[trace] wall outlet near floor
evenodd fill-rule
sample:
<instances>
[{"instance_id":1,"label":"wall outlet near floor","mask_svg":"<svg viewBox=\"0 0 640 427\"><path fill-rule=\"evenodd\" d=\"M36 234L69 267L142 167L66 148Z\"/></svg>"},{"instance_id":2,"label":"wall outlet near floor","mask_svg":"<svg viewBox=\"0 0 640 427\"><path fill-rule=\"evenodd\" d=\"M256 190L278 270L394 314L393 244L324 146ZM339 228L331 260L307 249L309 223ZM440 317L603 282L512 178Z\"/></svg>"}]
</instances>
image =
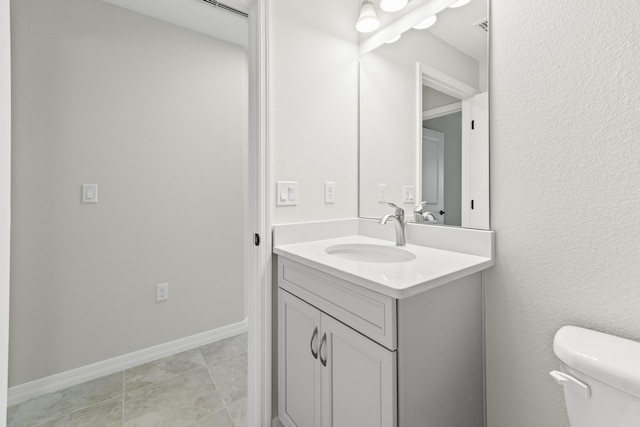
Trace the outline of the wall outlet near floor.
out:
<instances>
[{"instance_id":1,"label":"wall outlet near floor","mask_svg":"<svg viewBox=\"0 0 640 427\"><path fill-rule=\"evenodd\" d=\"M160 302L168 300L169 296L169 284L167 283L163 283L165 284L160 284L156 285L156 302Z\"/></svg>"}]
</instances>

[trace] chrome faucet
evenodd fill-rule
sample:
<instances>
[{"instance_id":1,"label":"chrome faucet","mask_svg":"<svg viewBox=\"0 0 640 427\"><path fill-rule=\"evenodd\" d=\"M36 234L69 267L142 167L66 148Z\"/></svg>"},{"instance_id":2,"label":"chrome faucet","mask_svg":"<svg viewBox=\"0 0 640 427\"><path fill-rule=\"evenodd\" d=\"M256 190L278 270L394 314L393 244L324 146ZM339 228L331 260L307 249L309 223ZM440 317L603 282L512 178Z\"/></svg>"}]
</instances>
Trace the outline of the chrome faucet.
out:
<instances>
[{"instance_id":1,"label":"chrome faucet","mask_svg":"<svg viewBox=\"0 0 640 427\"><path fill-rule=\"evenodd\" d=\"M390 214L386 215L380 219L379 224L384 225L390 220L394 220L396 235L396 246L406 246L405 231L404 210L396 205L392 203L387 203L387 205L395 209L394 214Z\"/></svg>"},{"instance_id":2,"label":"chrome faucet","mask_svg":"<svg viewBox=\"0 0 640 427\"><path fill-rule=\"evenodd\" d=\"M424 208L428 202L422 201L414 210L414 219L415 223L422 223L426 222L431 223L437 223L438 221L434 214L430 212L424 212Z\"/></svg>"}]
</instances>

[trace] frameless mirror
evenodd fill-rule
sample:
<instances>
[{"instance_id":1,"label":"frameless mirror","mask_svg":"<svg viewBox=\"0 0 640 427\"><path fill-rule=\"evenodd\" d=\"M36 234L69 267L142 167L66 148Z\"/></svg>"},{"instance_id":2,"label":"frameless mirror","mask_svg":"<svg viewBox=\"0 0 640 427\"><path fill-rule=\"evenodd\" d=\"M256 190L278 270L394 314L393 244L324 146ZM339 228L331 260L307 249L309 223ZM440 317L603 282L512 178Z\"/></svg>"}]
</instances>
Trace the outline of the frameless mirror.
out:
<instances>
[{"instance_id":1,"label":"frameless mirror","mask_svg":"<svg viewBox=\"0 0 640 427\"><path fill-rule=\"evenodd\" d=\"M456 0L414 0L411 9L393 19L382 17L383 28L360 42L360 80L359 213L361 217L378 218L391 211L385 202L393 202L405 209L407 219L447 225L489 229L489 145L488 100L488 0L471 0L461 7L449 8ZM438 16L434 25L426 29L413 29L416 25L432 15ZM422 213L429 212L434 216L414 214L414 209L422 203ZM399 34L401 39L393 43L385 43Z\"/></svg>"}]
</instances>

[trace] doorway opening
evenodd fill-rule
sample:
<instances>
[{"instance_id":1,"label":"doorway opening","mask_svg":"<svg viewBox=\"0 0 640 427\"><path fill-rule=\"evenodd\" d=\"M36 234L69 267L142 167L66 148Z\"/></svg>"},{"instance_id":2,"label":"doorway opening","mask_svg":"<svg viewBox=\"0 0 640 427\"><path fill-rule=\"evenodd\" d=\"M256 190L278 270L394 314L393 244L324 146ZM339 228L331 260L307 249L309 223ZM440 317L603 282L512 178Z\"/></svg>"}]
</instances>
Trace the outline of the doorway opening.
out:
<instances>
[{"instance_id":1,"label":"doorway opening","mask_svg":"<svg viewBox=\"0 0 640 427\"><path fill-rule=\"evenodd\" d=\"M246 88L245 94L252 99L251 108L246 112L248 116L248 128L245 132L251 141L244 154L247 163L244 168L244 172L247 178L246 186L250 195L247 202L248 206L237 211L232 209L230 214L228 207L218 207L216 211L220 211L234 216L234 220L238 219L244 228L243 235L238 241L245 255L238 256L247 262L246 266L239 269L247 272L246 304L239 304L245 306L249 317L250 328L249 347L249 373L248 388L249 388L247 421L248 425L264 424L264 420L270 417L270 397L264 390L270 390L270 359L265 355L264 348L271 348L268 344L269 338L267 327L264 323L264 318L270 318L270 312L265 313L265 308L271 304L268 297L256 291L267 279L269 273L264 266L267 262L270 245L270 237L268 231L269 217L265 202L268 172L266 141L266 120L264 114L264 107L266 100L266 91L264 78L266 43L264 39L266 18L266 14L262 2L260 1L247 6L251 10L249 20L251 29L247 38L251 37L252 41L248 48L248 55L249 69L244 74L249 84ZM149 180L144 188L138 189L130 200L129 206L131 210L153 191L154 180ZM94 206L104 205L114 200L114 195L122 195L126 188L119 192L109 191L109 184L99 185L100 193L99 204ZM156 159L153 154L153 150L163 148L161 143L149 150L136 151L136 146L132 144L126 147L134 151L134 155L139 156L139 160L143 163L151 158ZM181 222L181 215L175 214L176 221L179 225L197 240L199 234L188 232L195 223L187 219ZM170 281L171 291L170 303L179 299L182 291L181 287L171 286L176 281ZM196 188L178 185L170 179L164 187L171 186L180 187L188 191L177 191L182 196L193 191L200 191ZM3 224L5 217L3 212L7 211L6 224L8 224L8 213L11 209L9 197L2 199L3 219ZM8 152L11 142L9 134L6 139L3 135L2 148ZM163 107L166 99L156 93L156 107ZM164 167L168 174L171 172L167 162L162 161L155 165L160 169ZM157 240L158 247L162 245L161 239L157 239L158 233L151 232L146 234ZM5 77L4 71L11 68L4 66L9 64L9 57L7 63L3 62L2 76L3 82L8 81ZM88 121L76 121L77 126L89 128ZM1 369L6 373L6 352L4 352ZM116 114L122 114L124 109L115 107L110 112ZM9 254L2 253L2 263L8 264ZM2 109L2 120L10 117L10 112ZM194 168L187 168L183 173L197 175ZM107 50L100 51L95 49L96 60L100 60L100 54L104 54ZM191 159L195 163L206 159L197 155ZM188 136L177 131L174 135L177 139ZM81 70L76 70L80 73L76 77L80 78L90 76L90 72L82 75ZM118 167L117 160L123 158L117 155L113 155L114 165ZM142 257L136 257L141 263L146 252L142 250L138 252ZM3 35L2 43L8 45L8 33ZM152 72L147 74L147 78L152 80L158 76ZM263 237L261 244L257 246L255 235ZM2 321L2 331L8 330L8 322ZM8 294L8 282L3 284L2 290ZM153 222L157 216L147 215L148 222ZM174 235L167 237L175 241L179 240L180 236ZM159 86L167 83L161 79L155 79ZM177 257L167 256L166 265ZM95 181L105 182L109 182L105 178L97 177ZM217 78L222 79L221 75L208 75L210 79ZM0 403L5 407L4 403L6 395L4 391ZM8 10L9 4L3 0L1 5ZM161 132L156 135L158 141L165 136ZM14 100L19 101L23 98L14 93ZM198 112L207 111L207 108L194 108ZM111 62L111 65L116 67L123 62ZM197 122L201 124L207 123L206 117ZM88 262L80 266L84 268L93 265ZM111 154L107 152L102 154L103 160ZM191 133L198 126L194 125L188 129ZM90 43L89 39L80 40L80 43ZM110 288L113 295L117 294L115 288ZM90 31L88 22L83 28ZM170 161L175 162L179 160L174 156ZM87 206L83 206L85 213L89 211ZM187 103L180 103L184 106L193 107ZM130 107L125 102L120 107ZM110 117L110 113L102 115L106 118ZM259 329L253 330L256 325L261 325ZM17 152L13 156L19 156L23 153ZM205 190L209 186L205 185L200 190ZM169 307L168 303L164 303L163 308ZM121 217L126 221L128 216L124 215ZM216 225L220 226L225 221L221 221ZM205 184L208 180L202 180L201 184ZM181 336L180 331L173 336ZM145 61L142 55L138 60ZM174 207L166 205L167 210ZM122 330L127 330L132 328L123 327ZM80 111L82 105L76 105ZM177 258L187 254L178 254ZM88 346L95 349L100 346ZM95 139L105 136L100 134ZM105 108L104 104L97 107ZM86 142L93 139L85 138ZM92 312L97 314L100 309ZM14 267L14 273L19 272ZM221 312L223 308L214 311ZM115 138L111 141L119 142ZM190 245L183 245L184 249ZM185 165L193 163L184 162ZM107 94L102 99L108 98ZM20 238L15 233L15 238ZM189 205L186 201L183 205ZM224 259L224 255L218 258ZM8 298L2 299L8 302ZM120 302L126 300L120 298ZM192 260L194 258L184 257ZM2 16L9 16L8 13ZM8 25L2 28L9 28ZM108 147L114 150L115 147ZM145 126L140 126L141 130ZM224 241L224 237L219 240ZM86 287L81 289L86 291ZM177 324L178 320L172 324ZM8 310L2 312L8 313ZM179 173L176 177L180 177Z\"/></svg>"}]
</instances>

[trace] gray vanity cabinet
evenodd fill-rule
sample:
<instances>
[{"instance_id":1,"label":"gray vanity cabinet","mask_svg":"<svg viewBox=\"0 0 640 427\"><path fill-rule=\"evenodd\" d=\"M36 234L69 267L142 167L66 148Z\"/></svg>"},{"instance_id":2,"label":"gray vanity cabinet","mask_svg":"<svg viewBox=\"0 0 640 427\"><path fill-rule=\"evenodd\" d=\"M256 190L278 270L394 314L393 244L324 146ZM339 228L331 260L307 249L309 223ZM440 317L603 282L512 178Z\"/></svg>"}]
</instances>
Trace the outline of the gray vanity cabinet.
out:
<instances>
[{"instance_id":1,"label":"gray vanity cabinet","mask_svg":"<svg viewBox=\"0 0 640 427\"><path fill-rule=\"evenodd\" d=\"M366 426L396 427L396 395L395 391L396 353L391 351L372 341L283 289L279 290L279 416L286 427L343 427Z\"/></svg>"},{"instance_id":2,"label":"gray vanity cabinet","mask_svg":"<svg viewBox=\"0 0 640 427\"><path fill-rule=\"evenodd\" d=\"M483 329L482 324L482 279L480 273L471 274L404 299L395 299L286 258L278 256L278 416L286 427L484 427Z\"/></svg>"},{"instance_id":3,"label":"gray vanity cabinet","mask_svg":"<svg viewBox=\"0 0 640 427\"><path fill-rule=\"evenodd\" d=\"M318 360L317 353L319 338L321 312L312 306L280 289L278 297L278 305L279 327L278 334L279 344L278 348L279 368L279 414L280 418L286 426L299 426L320 427L320 381L321 365Z\"/></svg>"}]
</instances>

